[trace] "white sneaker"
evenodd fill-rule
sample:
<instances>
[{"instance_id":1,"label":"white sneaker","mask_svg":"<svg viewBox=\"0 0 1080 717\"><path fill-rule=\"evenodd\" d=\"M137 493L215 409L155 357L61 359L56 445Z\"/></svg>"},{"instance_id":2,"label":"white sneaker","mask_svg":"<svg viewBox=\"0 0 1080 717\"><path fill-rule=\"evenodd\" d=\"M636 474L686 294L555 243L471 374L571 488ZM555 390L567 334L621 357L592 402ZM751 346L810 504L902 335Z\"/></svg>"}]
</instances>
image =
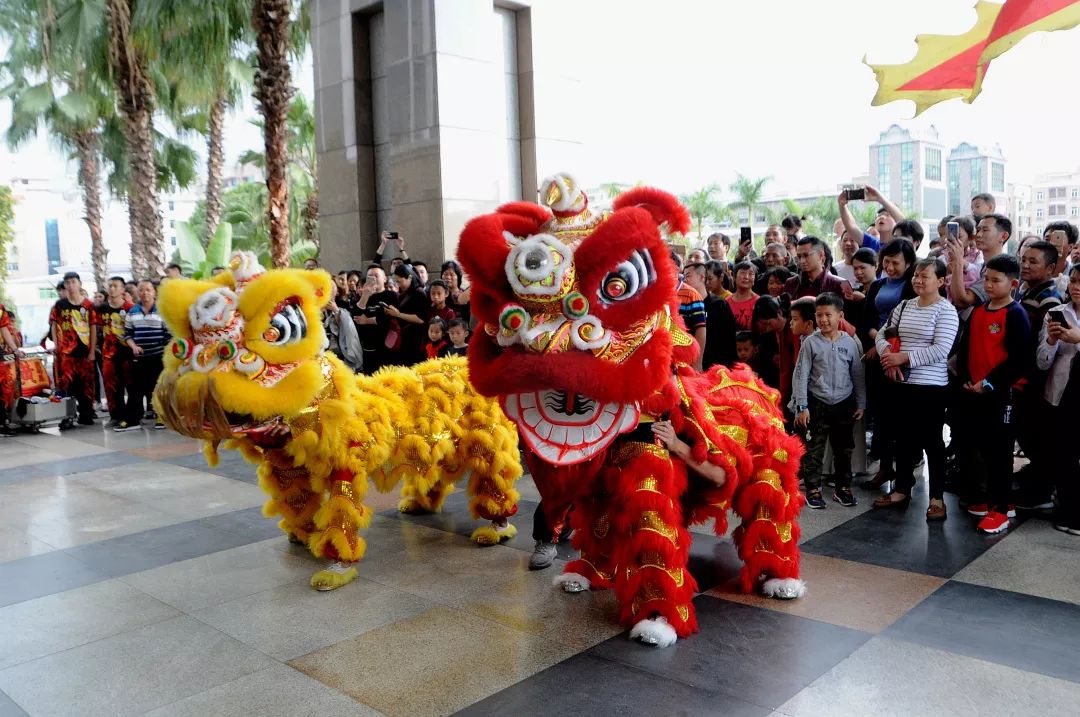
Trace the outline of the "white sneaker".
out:
<instances>
[{"instance_id":1,"label":"white sneaker","mask_svg":"<svg viewBox=\"0 0 1080 717\"><path fill-rule=\"evenodd\" d=\"M555 544L537 540L535 543L534 550L530 558L529 565L529 570L539 570L544 569L552 565L557 555L557 547Z\"/></svg>"}]
</instances>

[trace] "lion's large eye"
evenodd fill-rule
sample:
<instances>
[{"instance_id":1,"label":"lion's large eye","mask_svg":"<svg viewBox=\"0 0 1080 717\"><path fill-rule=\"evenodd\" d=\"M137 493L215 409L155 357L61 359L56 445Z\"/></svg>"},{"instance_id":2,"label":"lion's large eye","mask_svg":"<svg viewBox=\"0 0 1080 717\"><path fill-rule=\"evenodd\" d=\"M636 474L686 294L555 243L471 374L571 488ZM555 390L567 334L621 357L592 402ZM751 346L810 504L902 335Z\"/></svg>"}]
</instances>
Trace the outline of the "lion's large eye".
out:
<instances>
[{"instance_id":1,"label":"lion's large eye","mask_svg":"<svg viewBox=\"0 0 1080 717\"><path fill-rule=\"evenodd\" d=\"M599 293L601 302L607 305L632 298L647 288L656 278L655 272L650 255L643 251L634 251L626 261L622 262L611 272L605 276L600 286Z\"/></svg>"},{"instance_id":2,"label":"lion's large eye","mask_svg":"<svg viewBox=\"0 0 1080 717\"><path fill-rule=\"evenodd\" d=\"M278 309L271 319L270 325L263 333L262 338L269 343L276 345L285 345L298 342L307 336L307 324L305 316L301 308L293 303L287 303Z\"/></svg>"}]
</instances>

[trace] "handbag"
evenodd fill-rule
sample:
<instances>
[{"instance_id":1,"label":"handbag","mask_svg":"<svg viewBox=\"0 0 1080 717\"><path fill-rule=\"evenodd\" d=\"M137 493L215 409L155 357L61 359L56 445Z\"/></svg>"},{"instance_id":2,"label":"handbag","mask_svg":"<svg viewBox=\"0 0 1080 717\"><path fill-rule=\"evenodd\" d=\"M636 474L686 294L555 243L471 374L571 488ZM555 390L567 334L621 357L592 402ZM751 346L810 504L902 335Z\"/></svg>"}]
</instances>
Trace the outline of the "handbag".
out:
<instances>
[{"instance_id":1,"label":"handbag","mask_svg":"<svg viewBox=\"0 0 1080 717\"><path fill-rule=\"evenodd\" d=\"M396 351L401 348L402 341L401 326L397 319L391 319L387 333L384 340L384 346L389 350Z\"/></svg>"}]
</instances>

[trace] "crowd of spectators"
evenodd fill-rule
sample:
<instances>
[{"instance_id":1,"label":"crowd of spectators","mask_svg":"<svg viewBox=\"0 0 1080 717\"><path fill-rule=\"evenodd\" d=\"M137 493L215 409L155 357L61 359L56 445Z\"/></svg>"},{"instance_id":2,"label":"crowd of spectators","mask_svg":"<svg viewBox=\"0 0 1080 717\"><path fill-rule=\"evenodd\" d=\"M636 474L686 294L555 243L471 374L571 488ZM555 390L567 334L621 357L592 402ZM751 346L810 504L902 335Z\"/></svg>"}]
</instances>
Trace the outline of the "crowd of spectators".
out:
<instances>
[{"instance_id":1,"label":"crowd of spectators","mask_svg":"<svg viewBox=\"0 0 1080 717\"><path fill-rule=\"evenodd\" d=\"M997 210L991 194L973 197L970 216L944 216L926 248L924 229L871 187L864 188L865 200L881 205L873 225L861 228L848 208L848 191L840 193L834 243L803 234L801 218L790 216L767 229L762 257L754 253L752 239L744 234L735 249L725 233L713 234L681 264L680 302L685 323L703 347L702 368L738 361L747 364L778 391L791 428L805 437L808 452L800 471L808 507L824 509L823 484L833 484L832 499L844 507L858 504L851 487L854 470L878 462L878 470L860 485L877 492L874 509L903 510L909 506L921 465L926 465L929 495L926 520L947 520L945 492L955 493L982 533L1007 532L1018 510L1052 510L1055 528L1080 536L1080 450L1070 438L1070 420L1080 406L1080 363L1073 361L1080 338L1080 246L1076 225L1052 221L1041 236L1016 237L1011 219ZM717 278L702 292L700 276ZM1024 456L1023 468L1014 472L1014 456Z\"/></svg>"}]
</instances>

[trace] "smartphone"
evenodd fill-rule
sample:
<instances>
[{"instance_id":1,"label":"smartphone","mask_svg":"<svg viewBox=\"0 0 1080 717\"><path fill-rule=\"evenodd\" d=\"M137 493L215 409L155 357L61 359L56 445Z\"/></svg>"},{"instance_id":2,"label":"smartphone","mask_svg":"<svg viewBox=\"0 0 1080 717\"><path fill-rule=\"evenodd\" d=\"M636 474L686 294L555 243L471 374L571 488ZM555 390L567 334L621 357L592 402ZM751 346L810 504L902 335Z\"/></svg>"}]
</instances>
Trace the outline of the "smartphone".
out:
<instances>
[{"instance_id":1,"label":"smartphone","mask_svg":"<svg viewBox=\"0 0 1080 717\"><path fill-rule=\"evenodd\" d=\"M865 188L861 187L856 188L850 188L845 190L845 196L849 201L856 200L865 200Z\"/></svg>"},{"instance_id":2,"label":"smartphone","mask_svg":"<svg viewBox=\"0 0 1080 717\"><path fill-rule=\"evenodd\" d=\"M958 222L951 221L947 223L947 232L948 236L959 239L959 232L960 226Z\"/></svg>"},{"instance_id":3,"label":"smartphone","mask_svg":"<svg viewBox=\"0 0 1080 717\"><path fill-rule=\"evenodd\" d=\"M388 231L388 236L391 241L396 241L399 237L399 233L396 231L390 231L389 233Z\"/></svg>"},{"instance_id":4,"label":"smartphone","mask_svg":"<svg viewBox=\"0 0 1080 717\"><path fill-rule=\"evenodd\" d=\"M1055 230L1050 232L1050 239L1058 241L1063 245L1068 245L1067 235L1064 230Z\"/></svg>"},{"instance_id":5,"label":"smartphone","mask_svg":"<svg viewBox=\"0 0 1080 717\"><path fill-rule=\"evenodd\" d=\"M752 243L753 238L752 233L752 228L748 226L740 227L740 244Z\"/></svg>"},{"instance_id":6,"label":"smartphone","mask_svg":"<svg viewBox=\"0 0 1080 717\"><path fill-rule=\"evenodd\" d=\"M1063 310L1059 309L1049 310L1047 314L1047 318L1063 326L1064 328L1068 329L1072 328L1065 315Z\"/></svg>"}]
</instances>

